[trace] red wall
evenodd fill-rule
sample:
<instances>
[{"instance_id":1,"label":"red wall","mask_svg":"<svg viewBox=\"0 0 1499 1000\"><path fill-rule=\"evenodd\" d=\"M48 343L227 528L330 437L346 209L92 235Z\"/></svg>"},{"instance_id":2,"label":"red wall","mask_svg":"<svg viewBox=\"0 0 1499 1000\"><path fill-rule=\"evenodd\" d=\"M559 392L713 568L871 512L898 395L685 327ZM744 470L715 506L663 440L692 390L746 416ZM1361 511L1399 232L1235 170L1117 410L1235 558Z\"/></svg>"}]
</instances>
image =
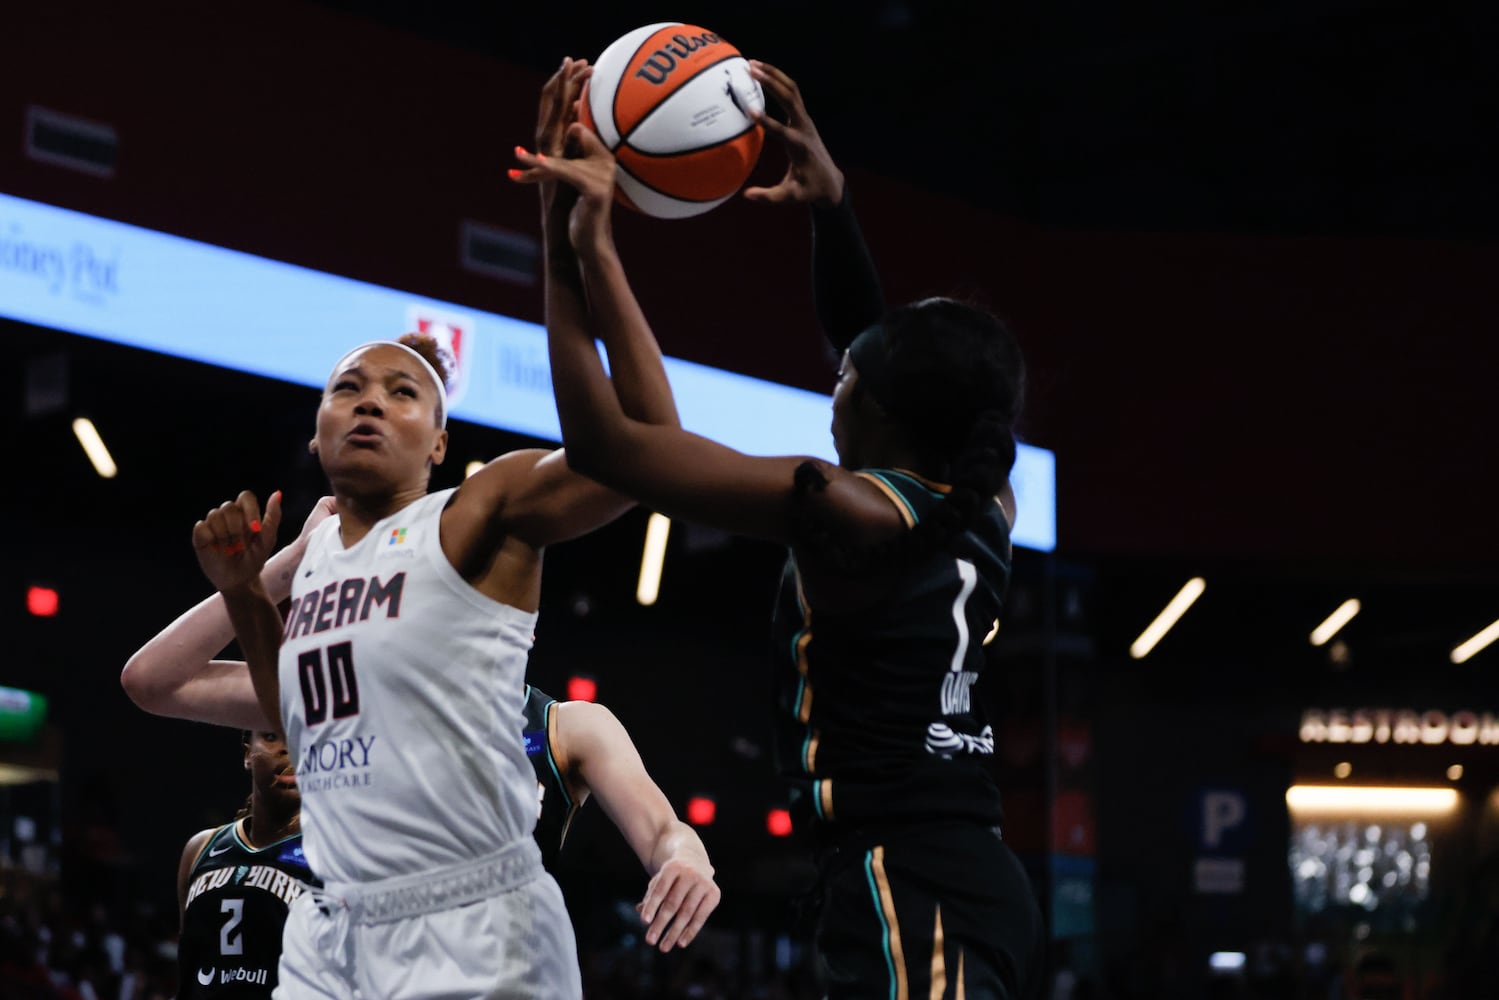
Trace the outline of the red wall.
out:
<instances>
[{"instance_id":1,"label":"red wall","mask_svg":"<svg viewBox=\"0 0 1499 1000\"><path fill-rule=\"evenodd\" d=\"M981 294L1020 329L1033 369L1028 437L1058 453L1062 547L1074 553L1219 554L1259 557L1358 557L1406 564L1433 561L1481 566L1499 552L1488 500L1498 484L1490 441L1497 422L1487 386L1499 311L1493 246L1429 242L1046 231L851 169L856 199L893 299L949 291ZM529 142L538 75L321 8L271 1L241 19L173 0L143 11L63 2L11 6L0 32L0 167L0 190L495 311L539 319L540 292L466 273L457 266L458 222L465 217L534 234L533 197L505 180L512 145ZM735 203L700 219L670 224L622 216L618 233L639 292L667 353L821 389L831 380L811 319L802 213ZM118 175L106 181L25 160L20 139L27 104L112 123L121 135ZM939 141L929 150L890 150L890 156L942 155ZM778 173L772 152L760 173Z\"/></svg>"}]
</instances>

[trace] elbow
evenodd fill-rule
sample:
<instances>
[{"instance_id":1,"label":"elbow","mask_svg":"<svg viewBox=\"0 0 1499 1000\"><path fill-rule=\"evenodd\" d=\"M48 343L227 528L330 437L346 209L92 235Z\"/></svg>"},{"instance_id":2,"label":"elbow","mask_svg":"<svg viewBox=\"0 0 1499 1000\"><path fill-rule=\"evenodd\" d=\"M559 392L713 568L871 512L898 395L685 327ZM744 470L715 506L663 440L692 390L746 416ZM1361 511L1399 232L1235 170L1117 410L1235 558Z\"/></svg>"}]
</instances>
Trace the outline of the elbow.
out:
<instances>
[{"instance_id":1,"label":"elbow","mask_svg":"<svg viewBox=\"0 0 1499 1000\"><path fill-rule=\"evenodd\" d=\"M613 440L617 435L610 435L600 429L596 432L564 434L564 454L568 468L574 472L610 487L615 487L613 480L618 472L620 457L627 453L622 443Z\"/></svg>"},{"instance_id":2,"label":"elbow","mask_svg":"<svg viewBox=\"0 0 1499 1000\"><path fill-rule=\"evenodd\" d=\"M143 651L131 656L122 670L120 678L122 688L133 703L145 711L156 712L162 695L159 686L152 683L149 676L150 668Z\"/></svg>"}]
</instances>

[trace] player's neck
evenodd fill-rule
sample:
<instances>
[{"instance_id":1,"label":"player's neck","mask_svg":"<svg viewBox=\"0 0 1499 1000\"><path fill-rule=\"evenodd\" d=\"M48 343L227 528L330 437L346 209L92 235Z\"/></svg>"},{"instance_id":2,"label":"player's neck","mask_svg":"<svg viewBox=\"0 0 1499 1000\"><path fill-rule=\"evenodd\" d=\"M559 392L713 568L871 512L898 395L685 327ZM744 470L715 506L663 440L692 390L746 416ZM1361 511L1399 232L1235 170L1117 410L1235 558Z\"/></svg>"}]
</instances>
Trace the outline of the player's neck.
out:
<instances>
[{"instance_id":1,"label":"player's neck","mask_svg":"<svg viewBox=\"0 0 1499 1000\"><path fill-rule=\"evenodd\" d=\"M239 829L240 836L250 848L261 849L300 832L300 811L294 812L287 816L277 816L270 809L256 808L241 821Z\"/></svg>"},{"instance_id":2,"label":"player's neck","mask_svg":"<svg viewBox=\"0 0 1499 1000\"><path fill-rule=\"evenodd\" d=\"M377 522L398 512L427 494L426 482L394 492L372 495L336 493L336 500L340 529L340 540L345 548L351 547L364 538Z\"/></svg>"}]
</instances>

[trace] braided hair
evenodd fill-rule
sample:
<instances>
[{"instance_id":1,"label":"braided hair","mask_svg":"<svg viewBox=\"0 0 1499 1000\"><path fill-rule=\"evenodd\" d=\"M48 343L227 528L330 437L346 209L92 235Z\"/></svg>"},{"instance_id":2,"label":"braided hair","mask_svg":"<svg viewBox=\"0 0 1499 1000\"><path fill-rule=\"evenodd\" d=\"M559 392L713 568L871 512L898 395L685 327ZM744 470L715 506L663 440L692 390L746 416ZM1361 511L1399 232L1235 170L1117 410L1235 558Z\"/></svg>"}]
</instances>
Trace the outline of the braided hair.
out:
<instances>
[{"instance_id":1,"label":"braided hair","mask_svg":"<svg viewBox=\"0 0 1499 1000\"><path fill-rule=\"evenodd\" d=\"M880 563L901 565L944 548L952 538L968 529L1006 483L1017 453L1014 428L1024 402L1025 366L1017 341L1006 325L987 311L948 298L932 298L892 309L849 348L860 376L854 391L869 392L891 418L909 430L921 459L951 484L950 492L912 530L887 542L854 550L832 538L826 527L809 517L799 517L797 539L811 551L827 558L837 568L850 572ZM802 498L827 486L818 466L805 462L795 473L795 495Z\"/></svg>"},{"instance_id":2,"label":"braided hair","mask_svg":"<svg viewBox=\"0 0 1499 1000\"><path fill-rule=\"evenodd\" d=\"M253 803L253 791L233 817L231 822L236 822L251 815ZM241 742L247 754L253 738L253 730L241 730Z\"/></svg>"}]
</instances>

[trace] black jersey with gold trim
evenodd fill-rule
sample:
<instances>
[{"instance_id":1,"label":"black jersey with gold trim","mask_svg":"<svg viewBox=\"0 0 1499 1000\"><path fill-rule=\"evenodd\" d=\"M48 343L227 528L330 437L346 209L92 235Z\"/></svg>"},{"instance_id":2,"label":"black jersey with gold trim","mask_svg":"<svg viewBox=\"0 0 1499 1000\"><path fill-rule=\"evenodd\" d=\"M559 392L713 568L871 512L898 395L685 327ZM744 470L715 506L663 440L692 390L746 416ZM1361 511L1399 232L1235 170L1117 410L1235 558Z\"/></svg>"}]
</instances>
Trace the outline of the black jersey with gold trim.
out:
<instances>
[{"instance_id":1,"label":"black jersey with gold trim","mask_svg":"<svg viewBox=\"0 0 1499 1000\"><path fill-rule=\"evenodd\" d=\"M541 849L544 867L549 871L553 871L573 819L582 803L573 799L559 765L553 742L556 699L527 684L523 734L527 755L534 769L538 784L539 812L534 837Z\"/></svg>"},{"instance_id":2,"label":"black jersey with gold trim","mask_svg":"<svg viewBox=\"0 0 1499 1000\"><path fill-rule=\"evenodd\" d=\"M855 825L886 821L952 818L997 824L1001 816L999 795L984 758L993 753L994 736L971 692L986 660L983 644L998 622L1012 567L1008 524L996 501L990 502L970 529L954 537L943 549L898 569L879 601L850 612L827 612L808 604L793 558L788 564L775 618L777 754L780 771L792 782L797 806L822 822ZM928 514L949 488L898 470L880 469L859 472L888 496L910 528Z\"/></svg>"},{"instance_id":3,"label":"black jersey with gold trim","mask_svg":"<svg viewBox=\"0 0 1499 1000\"><path fill-rule=\"evenodd\" d=\"M277 982L277 968L282 950L282 935L290 904L306 889L320 885L309 869L302 850L302 836L297 834L261 848L251 848L241 836L238 820L217 830L196 860L190 873L178 952L180 1000L269 997Z\"/></svg>"}]
</instances>

